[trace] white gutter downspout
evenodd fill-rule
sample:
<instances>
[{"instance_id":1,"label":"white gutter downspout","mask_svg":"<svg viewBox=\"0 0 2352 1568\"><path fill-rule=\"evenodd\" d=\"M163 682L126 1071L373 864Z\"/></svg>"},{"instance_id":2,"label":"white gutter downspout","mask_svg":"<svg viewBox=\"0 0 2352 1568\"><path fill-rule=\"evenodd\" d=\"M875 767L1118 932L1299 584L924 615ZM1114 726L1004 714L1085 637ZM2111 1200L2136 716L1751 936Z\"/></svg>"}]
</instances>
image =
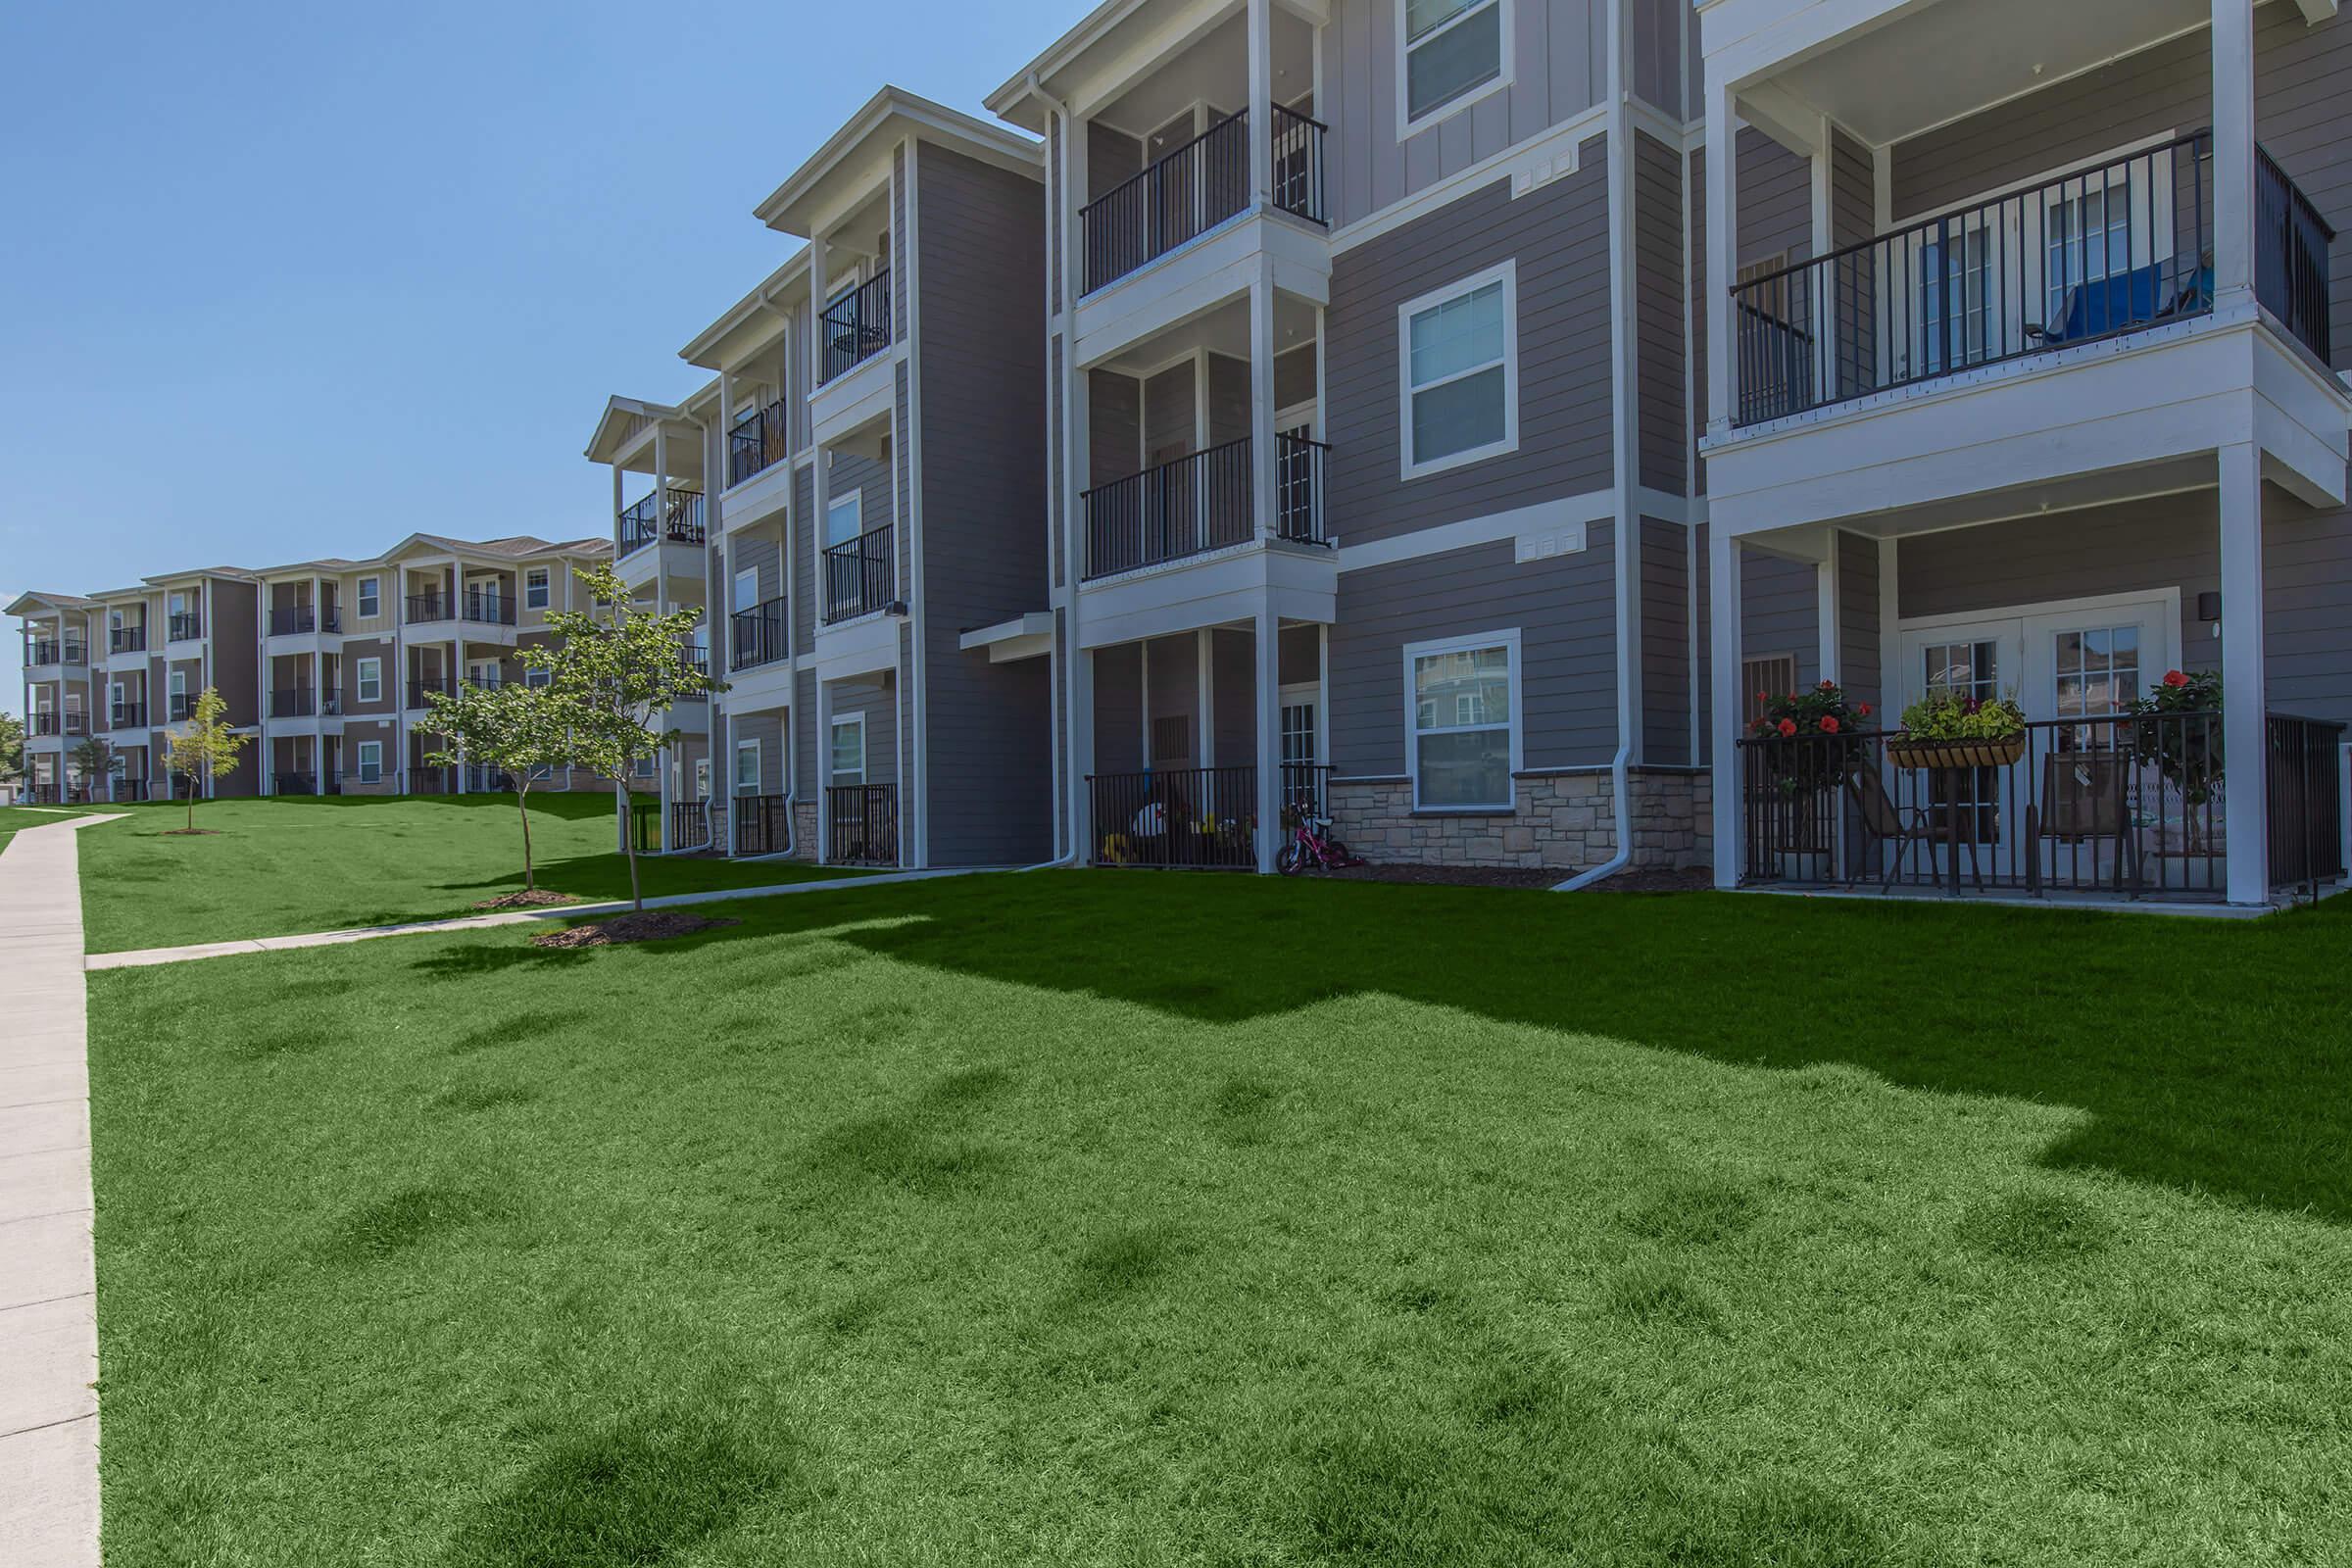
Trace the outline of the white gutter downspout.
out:
<instances>
[{"instance_id":1,"label":"white gutter downspout","mask_svg":"<svg viewBox=\"0 0 2352 1568\"><path fill-rule=\"evenodd\" d=\"M1067 503L1073 491L1074 460L1072 455L1074 344L1066 323L1075 318L1074 270L1071 263L1070 192L1068 188L1070 139L1075 133L1074 118L1066 105L1046 92L1034 69L1025 77L1026 90L1062 120L1060 167L1050 171L1049 189L1058 193L1053 220L1057 233L1063 314L1062 408L1060 425L1061 472L1053 476L1064 503L1060 520L1064 547L1065 585L1075 581L1074 562L1067 548L1072 527ZM1018 869L1030 871L1066 866L1079 862L1081 851L1073 788L1065 795L1061 776L1075 757L1055 756L1056 803L1066 809L1065 845L1054 858ZM1083 657L1079 647L1079 597L1073 587L1065 587L1067 645L1072 659ZM1074 735L1078 722L1066 673L1061 676L1064 692L1065 734ZM1049 297L1048 319L1054 318Z\"/></svg>"},{"instance_id":2,"label":"white gutter downspout","mask_svg":"<svg viewBox=\"0 0 2352 1568\"><path fill-rule=\"evenodd\" d=\"M1613 541L1615 600L1618 744L1610 767L1617 849L1607 860L1554 886L1553 892L1574 893L1616 874L1630 863L1632 849L1630 763L1637 742L1640 637L1634 569L1642 543L1633 496L1638 477L1638 431L1628 422L1637 417L1632 336L1630 330L1633 224L1630 92L1626 71L1625 0L1611 0L1608 24L1608 197L1610 212L1610 259L1612 407L1616 505Z\"/></svg>"}]
</instances>

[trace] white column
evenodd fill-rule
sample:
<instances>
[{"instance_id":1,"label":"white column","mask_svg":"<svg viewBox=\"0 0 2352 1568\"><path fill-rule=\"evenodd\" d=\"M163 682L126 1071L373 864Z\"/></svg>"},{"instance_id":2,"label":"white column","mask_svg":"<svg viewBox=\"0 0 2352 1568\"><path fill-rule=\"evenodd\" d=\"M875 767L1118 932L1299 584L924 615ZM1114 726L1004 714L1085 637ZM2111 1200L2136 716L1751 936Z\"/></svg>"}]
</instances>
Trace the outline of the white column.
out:
<instances>
[{"instance_id":1,"label":"white column","mask_svg":"<svg viewBox=\"0 0 2352 1568\"><path fill-rule=\"evenodd\" d=\"M1716 887L1729 890L1738 887L1745 850L1740 839L1741 822L1738 743L1740 736L1741 647L1740 607L1740 551L1737 539L1710 528L1710 650L1712 720L1712 787L1713 852Z\"/></svg>"},{"instance_id":2,"label":"white column","mask_svg":"<svg viewBox=\"0 0 2352 1568\"><path fill-rule=\"evenodd\" d=\"M2213 0L2211 43L2216 301L2224 309L2233 303L2250 303L2255 274L2255 206L2254 58L2252 6L2245 0Z\"/></svg>"},{"instance_id":3,"label":"white column","mask_svg":"<svg viewBox=\"0 0 2352 1568\"><path fill-rule=\"evenodd\" d=\"M1823 555L1816 564L1818 660L1821 680L1842 682L1840 605L1841 594L1838 554L1839 537L1837 528L1824 530Z\"/></svg>"},{"instance_id":4,"label":"white column","mask_svg":"<svg viewBox=\"0 0 2352 1568\"><path fill-rule=\"evenodd\" d=\"M816 770L813 792L818 811L818 830L817 860L821 863L831 859L829 809L826 793L831 777L830 732L833 701L827 684L820 676L816 682L816 728L814 740Z\"/></svg>"},{"instance_id":5,"label":"white column","mask_svg":"<svg viewBox=\"0 0 2352 1568\"><path fill-rule=\"evenodd\" d=\"M1257 274L1251 281L1250 299L1251 416L1251 473L1255 535L1261 539L1272 536L1276 523L1277 468L1274 435L1276 410L1274 389L1275 307L1272 259L1261 258Z\"/></svg>"},{"instance_id":6,"label":"white column","mask_svg":"<svg viewBox=\"0 0 2352 1568\"><path fill-rule=\"evenodd\" d=\"M1712 84L1706 88L1706 204L1705 318L1708 341L1707 429L1711 435L1728 434L1733 407L1733 339L1730 285L1736 273L1736 203L1737 154L1734 96L1728 87Z\"/></svg>"},{"instance_id":7,"label":"white column","mask_svg":"<svg viewBox=\"0 0 2352 1568\"><path fill-rule=\"evenodd\" d=\"M2229 898L2231 904L2267 904L2270 892L2267 808L2267 698L2265 666L2262 493L2259 451L2251 442L2221 449L2218 455L2223 645L2225 789Z\"/></svg>"},{"instance_id":8,"label":"white column","mask_svg":"<svg viewBox=\"0 0 2352 1568\"><path fill-rule=\"evenodd\" d=\"M1279 618L1269 600L1262 601L1255 616L1255 690L1257 869L1262 874L1271 874L1283 831L1280 808Z\"/></svg>"},{"instance_id":9,"label":"white column","mask_svg":"<svg viewBox=\"0 0 2352 1568\"><path fill-rule=\"evenodd\" d=\"M1197 765L1205 768L1215 765L1213 716L1214 687L1213 668L1213 629L1204 627L1197 630L1197 689L1196 719L1198 736L1196 751Z\"/></svg>"},{"instance_id":10,"label":"white column","mask_svg":"<svg viewBox=\"0 0 2352 1568\"><path fill-rule=\"evenodd\" d=\"M1251 170L1250 190L1252 205L1261 209L1271 204L1273 144L1271 40L1272 0L1249 0L1247 11L1249 90L1249 135ZM1318 102L1318 115L1324 107Z\"/></svg>"}]
</instances>

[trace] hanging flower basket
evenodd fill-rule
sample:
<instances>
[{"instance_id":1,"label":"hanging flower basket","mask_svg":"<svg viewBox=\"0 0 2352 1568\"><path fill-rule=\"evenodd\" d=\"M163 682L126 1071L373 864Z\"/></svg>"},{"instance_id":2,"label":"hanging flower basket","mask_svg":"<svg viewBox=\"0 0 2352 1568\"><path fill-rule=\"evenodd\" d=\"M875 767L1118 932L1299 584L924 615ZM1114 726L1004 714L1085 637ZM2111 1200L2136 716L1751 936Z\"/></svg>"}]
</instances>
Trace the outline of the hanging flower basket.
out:
<instances>
[{"instance_id":1,"label":"hanging flower basket","mask_svg":"<svg viewBox=\"0 0 2352 1568\"><path fill-rule=\"evenodd\" d=\"M2025 714L2011 699L1964 697L1943 689L1907 708L1902 716L1901 732L1886 742L1886 756L1894 765L1906 769L1942 770L2008 767L2023 757L2027 742Z\"/></svg>"},{"instance_id":2,"label":"hanging flower basket","mask_svg":"<svg viewBox=\"0 0 2352 1568\"><path fill-rule=\"evenodd\" d=\"M2015 764L2025 753L2026 735L2022 732L1992 739L1896 739L1886 742L1887 757L1897 767L1920 770L2005 767Z\"/></svg>"}]
</instances>

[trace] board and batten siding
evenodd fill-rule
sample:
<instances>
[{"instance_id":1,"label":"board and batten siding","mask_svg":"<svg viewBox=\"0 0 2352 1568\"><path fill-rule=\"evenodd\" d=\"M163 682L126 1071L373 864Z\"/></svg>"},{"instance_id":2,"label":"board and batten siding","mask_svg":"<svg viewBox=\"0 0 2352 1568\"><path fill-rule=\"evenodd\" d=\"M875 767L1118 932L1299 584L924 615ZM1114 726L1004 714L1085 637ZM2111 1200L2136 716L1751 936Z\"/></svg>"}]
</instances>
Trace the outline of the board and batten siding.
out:
<instances>
[{"instance_id":1,"label":"board and batten siding","mask_svg":"<svg viewBox=\"0 0 2352 1568\"><path fill-rule=\"evenodd\" d=\"M1458 112L1425 125L1398 143L1401 80L1396 9L1401 0L1352 0L1335 7L1324 36L1323 119L1332 128L1325 152L1328 194L1335 228L1371 215L1562 122L1599 102L1606 90L1606 0L1513 0L1513 34L1504 41L1512 83Z\"/></svg>"},{"instance_id":2,"label":"board and batten siding","mask_svg":"<svg viewBox=\"0 0 2352 1568\"><path fill-rule=\"evenodd\" d=\"M1603 765L1616 748L1616 667L1612 526L1601 521L1590 525L1587 550L1521 564L1508 541L1346 573L1340 579L1338 613L1329 635L1332 763L1339 777L1392 777L1403 775L1407 694L1403 688L1402 650L1406 644L1517 628L1521 637L1520 702L1524 726L1523 760L1530 769Z\"/></svg>"},{"instance_id":3,"label":"board and batten siding","mask_svg":"<svg viewBox=\"0 0 2352 1568\"><path fill-rule=\"evenodd\" d=\"M926 144L915 159L921 275L917 321L920 368L922 618L926 785L924 827L930 864L1028 864L1051 857L1054 824L1051 661L1039 658L1001 663L959 645L963 630L1002 622L1050 605L1047 523L1045 319L1037 282L1045 263L1039 180Z\"/></svg>"},{"instance_id":4,"label":"board and batten siding","mask_svg":"<svg viewBox=\"0 0 2352 1568\"><path fill-rule=\"evenodd\" d=\"M1607 185L1603 139L1587 140L1578 172L1513 199L1508 178L1499 178L1438 211L1337 257L1326 322L1327 510L1333 531L1349 543L1380 539L1609 487L1613 480ZM1519 442L1514 452L1400 482L1400 305L1454 281L1468 278L1507 260L1516 262Z\"/></svg>"}]
</instances>

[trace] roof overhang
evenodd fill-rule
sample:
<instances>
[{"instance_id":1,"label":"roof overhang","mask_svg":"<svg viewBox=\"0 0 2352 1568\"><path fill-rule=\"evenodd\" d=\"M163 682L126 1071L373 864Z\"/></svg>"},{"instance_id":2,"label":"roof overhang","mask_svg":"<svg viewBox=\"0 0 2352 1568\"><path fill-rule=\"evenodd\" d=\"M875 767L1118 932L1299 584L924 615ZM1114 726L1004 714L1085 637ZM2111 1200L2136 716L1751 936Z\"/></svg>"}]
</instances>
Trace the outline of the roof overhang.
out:
<instances>
[{"instance_id":1,"label":"roof overhang","mask_svg":"<svg viewBox=\"0 0 2352 1568\"><path fill-rule=\"evenodd\" d=\"M589 460L602 463L615 461L654 424L670 420L683 425L691 423L684 410L678 407L612 395L609 400L584 454Z\"/></svg>"},{"instance_id":2,"label":"roof overhang","mask_svg":"<svg viewBox=\"0 0 2352 1568\"><path fill-rule=\"evenodd\" d=\"M93 602L82 596L55 595L38 591L26 591L6 607L5 613L16 616L26 616L53 613L63 613L93 609Z\"/></svg>"},{"instance_id":3,"label":"roof overhang","mask_svg":"<svg viewBox=\"0 0 2352 1568\"><path fill-rule=\"evenodd\" d=\"M810 252L803 246L783 265L679 351L679 358L700 368L715 371L728 369L767 347L784 329L794 306L808 294Z\"/></svg>"},{"instance_id":4,"label":"roof overhang","mask_svg":"<svg viewBox=\"0 0 2352 1568\"><path fill-rule=\"evenodd\" d=\"M997 167L1043 178L1043 148L1037 141L893 86L885 86L806 163L754 210L756 218L778 231L812 238L887 180L891 148L908 137L943 146Z\"/></svg>"},{"instance_id":5,"label":"roof overhang","mask_svg":"<svg viewBox=\"0 0 2352 1568\"><path fill-rule=\"evenodd\" d=\"M958 640L961 651L986 651L992 662L1008 662L1046 655L1052 652L1054 617L1051 611L1028 612L1009 620L962 632Z\"/></svg>"}]
</instances>

